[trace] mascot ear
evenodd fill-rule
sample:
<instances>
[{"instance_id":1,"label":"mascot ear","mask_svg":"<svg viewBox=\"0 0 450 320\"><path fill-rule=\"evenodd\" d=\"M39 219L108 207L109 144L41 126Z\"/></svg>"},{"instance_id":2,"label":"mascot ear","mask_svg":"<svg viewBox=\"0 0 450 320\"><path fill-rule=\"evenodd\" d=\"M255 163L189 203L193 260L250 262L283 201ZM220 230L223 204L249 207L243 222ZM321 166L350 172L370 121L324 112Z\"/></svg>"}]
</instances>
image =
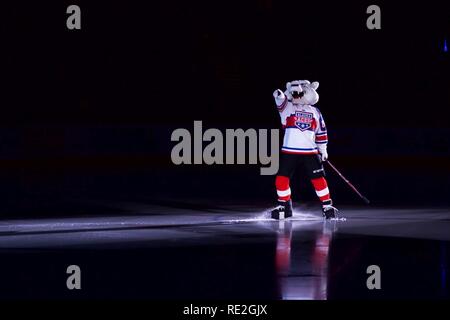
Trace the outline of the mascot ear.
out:
<instances>
[{"instance_id":1,"label":"mascot ear","mask_svg":"<svg viewBox=\"0 0 450 320\"><path fill-rule=\"evenodd\" d=\"M319 82L315 81L316 82L311 83L311 87L315 90L317 90L319 86Z\"/></svg>"},{"instance_id":2,"label":"mascot ear","mask_svg":"<svg viewBox=\"0 0 450 320\"><path fill-rule=\"evenodd\" d=\"M289 90L291 86L291 82L287 82L286 84L286 88L289 92Z\"/></svg>"}]
</instances>

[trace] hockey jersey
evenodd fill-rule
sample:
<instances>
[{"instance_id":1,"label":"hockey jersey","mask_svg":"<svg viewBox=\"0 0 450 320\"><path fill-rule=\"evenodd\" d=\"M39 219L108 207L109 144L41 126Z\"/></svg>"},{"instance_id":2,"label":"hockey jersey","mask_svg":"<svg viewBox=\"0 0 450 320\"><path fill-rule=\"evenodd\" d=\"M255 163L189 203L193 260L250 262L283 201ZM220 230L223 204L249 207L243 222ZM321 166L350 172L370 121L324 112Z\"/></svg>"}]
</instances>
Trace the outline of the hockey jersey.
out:
<instances>
[{"instance_id":1,"label":"hockey jersey","mask_svg":"<svg viewBox=\"0 0 450 320\"><path fill-rule=\"evenodd\" d=\"M281 97L275 99L276 103L281 119L282 124L285 131L281 152L285 153L300 154L317 154L322 150L326 150L328 141L326 128L324 120L318 108L310 105L294 104L284 95Z\"/></svg>"}]
</instances>

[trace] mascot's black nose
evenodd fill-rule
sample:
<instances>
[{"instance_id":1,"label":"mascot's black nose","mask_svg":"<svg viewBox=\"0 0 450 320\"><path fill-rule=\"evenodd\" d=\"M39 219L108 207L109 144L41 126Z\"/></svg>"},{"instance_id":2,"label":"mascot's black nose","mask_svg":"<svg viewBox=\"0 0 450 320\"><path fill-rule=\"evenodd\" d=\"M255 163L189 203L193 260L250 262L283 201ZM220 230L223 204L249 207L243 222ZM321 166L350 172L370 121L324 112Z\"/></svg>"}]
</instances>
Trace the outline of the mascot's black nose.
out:
<instances>
[{"instance_id":1,"label":"mascot's black nose","mask_svg":"<svg viewBox=\"0 0 450 320\"><path fill-rule=\"evenodd\" d=\"M303 97L304 93L302 90L302 92L294 91L292 93L292 97L296 99L299 98Z\"/></svg>"}]
</instances>

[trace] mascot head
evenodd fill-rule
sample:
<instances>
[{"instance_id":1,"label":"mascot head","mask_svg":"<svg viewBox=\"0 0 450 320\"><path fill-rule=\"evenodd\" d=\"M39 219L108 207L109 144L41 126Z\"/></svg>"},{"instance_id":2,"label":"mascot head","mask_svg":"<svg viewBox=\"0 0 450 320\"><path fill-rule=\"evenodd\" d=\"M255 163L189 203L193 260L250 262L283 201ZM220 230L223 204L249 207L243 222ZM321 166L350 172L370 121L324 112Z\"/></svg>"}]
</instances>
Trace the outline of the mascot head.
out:
<instances>
[{"instance_id":1,"label":"mascot head","mask_svg":"<svg viewBox=\"0 0 450 320\"><path fill-rule=\"evenodd\" d=\"M306 105L313 105L317 103L319 99L319 95L316 91L320 83L316 82L311 83L307 80L295 80L297 81L288 82L286 85L286 91L285 93L288 98L293 104Z\"/></svg>"}]
</instances>

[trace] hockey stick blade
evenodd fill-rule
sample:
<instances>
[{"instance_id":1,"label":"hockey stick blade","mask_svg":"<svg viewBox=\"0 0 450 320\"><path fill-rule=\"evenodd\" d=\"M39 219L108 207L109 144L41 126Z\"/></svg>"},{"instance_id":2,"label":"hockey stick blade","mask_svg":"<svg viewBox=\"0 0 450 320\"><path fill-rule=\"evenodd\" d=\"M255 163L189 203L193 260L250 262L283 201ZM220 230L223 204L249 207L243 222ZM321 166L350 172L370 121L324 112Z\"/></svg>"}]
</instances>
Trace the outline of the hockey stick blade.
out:
<instances>
[{"instance_id":1,"label":"hockey stick blade","mask_svg":"<svg viewBox=\"0 0 450 320\"><path fill-rule=\"evenodd\" d=\"M362 199L366 204L370 204L370 202L367 198L363 196Z\"/></svg>"}]
</instances>

